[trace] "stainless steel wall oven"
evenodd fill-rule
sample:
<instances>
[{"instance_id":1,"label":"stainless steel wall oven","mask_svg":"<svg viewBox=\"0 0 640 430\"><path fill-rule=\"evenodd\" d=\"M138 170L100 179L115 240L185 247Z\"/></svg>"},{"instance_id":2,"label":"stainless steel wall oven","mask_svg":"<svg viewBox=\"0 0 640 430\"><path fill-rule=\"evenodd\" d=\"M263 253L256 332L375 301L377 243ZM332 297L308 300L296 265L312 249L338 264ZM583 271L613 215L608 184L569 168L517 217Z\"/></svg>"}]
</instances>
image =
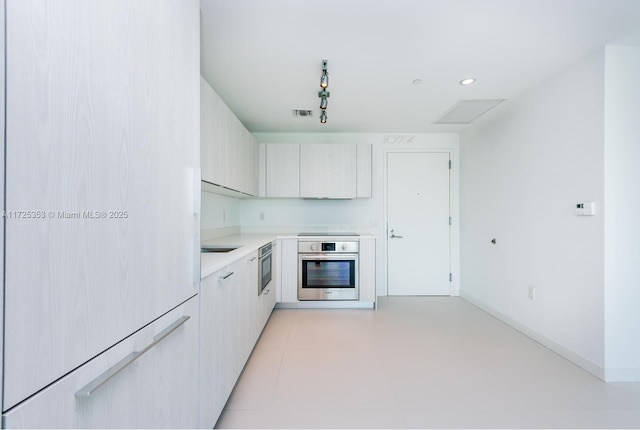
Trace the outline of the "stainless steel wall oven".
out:
<instances>
[{"instance_id":1,"label":"stainless steel wall oven","mask_svg":"<svg viewBox=\"0 0 640 430\"><path fill-rule=\"evenodd\" d=\"M270 243L263 246L259 249L259 284L258 295L263 294L263 291L267 286L270 282L272 278L272 244Z\"/></svg>"},{"instance_id":2,"label":"stainless steel wall oven","mask_svg":"<svg viewBox=\"0 0 640 430\"><path fill-rule=\"evenodd\" d=\"M299 262L298 267L298 300L359 300L359 285L358 280L359 266L359 241L328 242L299 240L298 245Z\"/></svg>"}]
</instances>

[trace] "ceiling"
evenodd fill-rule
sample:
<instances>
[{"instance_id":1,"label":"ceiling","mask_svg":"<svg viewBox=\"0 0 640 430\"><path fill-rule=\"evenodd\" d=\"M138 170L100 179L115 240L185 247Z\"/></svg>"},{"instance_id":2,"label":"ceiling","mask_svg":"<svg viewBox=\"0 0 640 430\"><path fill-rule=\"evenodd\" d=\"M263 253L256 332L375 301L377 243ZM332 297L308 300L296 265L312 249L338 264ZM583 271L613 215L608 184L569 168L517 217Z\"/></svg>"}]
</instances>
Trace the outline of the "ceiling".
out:
<instances>
[{"instance_id":1,"label":"ceiling","mask_svg":"<svg viewBox=\"0 0 640 430\"><path fill-rule=\"evenodd\" d=\"M503 109L512 99L606 44L640 44L640 0L201 0L201 59L203 76L251 132L393 132L410 133L459 131L467 125L433 124L459 100L507 99L493 110ZM326 124L320 124L318 91L323 59L327 59L330 82ZM313 109L313 117L294 117L292 109ZM478 79L472 86L462 86L458 82L467 76Z\"/></svg>"}]
</instances>

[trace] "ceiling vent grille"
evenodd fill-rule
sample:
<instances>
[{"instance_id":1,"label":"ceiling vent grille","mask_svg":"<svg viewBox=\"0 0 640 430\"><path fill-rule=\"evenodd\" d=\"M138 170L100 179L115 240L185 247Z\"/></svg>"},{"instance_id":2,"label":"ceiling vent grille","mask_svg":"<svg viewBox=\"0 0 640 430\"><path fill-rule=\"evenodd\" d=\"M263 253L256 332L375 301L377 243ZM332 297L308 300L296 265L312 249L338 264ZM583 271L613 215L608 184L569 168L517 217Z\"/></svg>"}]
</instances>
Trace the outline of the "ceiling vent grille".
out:
<instances>
[{"instance_id":1,"label":"ceiling vent grille","mask_svg":"<svg viewBox=\"0 0 640 430\"><path fill-rule=\"evenodd\" d=\"M313 117L313 112L312 110L294 109L292 112L294 117Z\"/></svg>"},{"instance_id":2,"label":"ceiling vent grille","mask_svg":"<svg viewBox=\"0 0 640 430\"><path fill-rule=\"evenodd\" d=\"M469 124L482 115L500 103L504 101L504 99L484 99L482 100L460 100L455 104L441 117L433 124Z\"/></svg>"}]
</instances>

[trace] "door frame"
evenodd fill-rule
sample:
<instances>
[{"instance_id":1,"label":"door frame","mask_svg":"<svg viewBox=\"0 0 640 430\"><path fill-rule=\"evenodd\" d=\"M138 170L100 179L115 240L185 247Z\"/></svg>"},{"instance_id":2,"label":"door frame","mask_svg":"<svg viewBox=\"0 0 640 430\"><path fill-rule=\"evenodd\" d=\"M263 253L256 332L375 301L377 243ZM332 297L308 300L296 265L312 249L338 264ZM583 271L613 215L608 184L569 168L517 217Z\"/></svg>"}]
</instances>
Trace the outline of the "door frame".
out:
<instances>
[{"instance_id":1,"label":"door frame","mask_svg":"<svg viewBox=\"0 0 640 430\"><path fill-rule=\"evenodd\" d=\"M452 276L452 280L450 284L450 296L459 296L460 290L460 259L459 242L460 222L459 199L459 160L457 147L434 148L414 147L405 147L401 148L383 148L383 224L380 229L383 236L382 242L384 283L384 295L389 295L388 282L388 177L387 155L390 153L448 153L451 163L449 186L449 209L452 219L452 223L449 233L450 246L449 248L450 268Z\"/></svg>"}]
</instances>

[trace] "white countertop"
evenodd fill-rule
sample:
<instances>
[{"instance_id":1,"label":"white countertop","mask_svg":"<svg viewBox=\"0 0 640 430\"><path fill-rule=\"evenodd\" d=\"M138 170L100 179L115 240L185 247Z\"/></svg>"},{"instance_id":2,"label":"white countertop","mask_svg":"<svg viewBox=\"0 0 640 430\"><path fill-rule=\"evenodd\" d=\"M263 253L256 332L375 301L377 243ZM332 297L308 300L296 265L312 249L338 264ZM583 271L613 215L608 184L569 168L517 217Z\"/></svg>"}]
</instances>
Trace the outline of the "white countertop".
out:
<instances>
[{"instance_id":1,"label":"white countertop","mask_svg":"<svg viewBox=\"0 0 640 430\"><path fill-rule=\"evenodd\" d=\"M364 234L357 236L308 236L300 237L295 233L240 233L203 241L202 245L232 246L239 248L232 251L224 253L201 253L201 278L204 278L245 256L254 252L264 245L277 239L285 239L289 238L309 240L317 240L321 241L342 239L346 240L364 238L374 238L377 236L370 234Z\"/></svg>"}]
</instances>

